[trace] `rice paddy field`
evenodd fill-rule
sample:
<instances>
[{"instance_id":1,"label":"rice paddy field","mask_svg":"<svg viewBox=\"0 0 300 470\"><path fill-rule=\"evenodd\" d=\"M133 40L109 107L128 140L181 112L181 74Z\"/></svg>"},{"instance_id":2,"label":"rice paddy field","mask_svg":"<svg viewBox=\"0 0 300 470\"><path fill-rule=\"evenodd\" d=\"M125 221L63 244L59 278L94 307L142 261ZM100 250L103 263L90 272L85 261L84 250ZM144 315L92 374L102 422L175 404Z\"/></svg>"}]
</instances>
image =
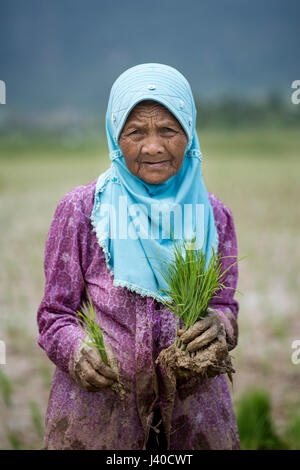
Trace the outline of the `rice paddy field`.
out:
<instances>
[{"instance_id":1,"label":"rice paddy field","mask_svg":"<svg viewBox=\"0 0 300 470\"><path fill-rule=\"evenodd\" d=\"M300 364L292 362L292 343L300 338L300 272L299 268L300 252L299 232L300 228L300 132L295 130L262 128L238 130L212 130L198 131L203 155L203 175L207 189L220 198L233 212L240 256L249 255L239 265L239 282L236 297L240 304L239 319L239 345L231 352L235 368L234 385L230 387L243 449L271 449L275 448L300 449ZM43 261L45 239L57 204L63 195L76 186L89 183L109 166L105 139L100 139L90 144L38 139L28 140L2 138L0 142L0 340L6 344L6 364L0 365L0 449L39 449L42 445L44 420L54 366L37 344L38 335L36 313L43 294L44 284Z\"/></svg>"}]
</instances>

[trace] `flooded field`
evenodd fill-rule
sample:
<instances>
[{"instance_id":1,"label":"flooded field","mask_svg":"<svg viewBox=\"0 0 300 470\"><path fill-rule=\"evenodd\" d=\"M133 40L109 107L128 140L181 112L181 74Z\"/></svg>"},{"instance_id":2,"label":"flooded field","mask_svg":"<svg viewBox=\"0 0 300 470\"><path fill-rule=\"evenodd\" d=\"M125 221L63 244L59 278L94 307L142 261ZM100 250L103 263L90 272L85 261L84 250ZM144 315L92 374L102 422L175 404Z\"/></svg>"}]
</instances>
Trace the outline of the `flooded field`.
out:
<instances>
[{"instance_id":1,"label":"flooded field","mask_svg":"<svg viewBox=\"0 0 300 470\"><path fill-rule=\"evenodd\" d=\"M239 266L239 282L236 297L240 305L239 318L239 344L232 352L235 369L234 386L230 386L234 407L237 412L241 396L254 385L268 392L270 396L272 422L277 433L283 436L289 447L300 449L300 364L292 362L293 342L300 339L299 315L300 311L300 273L299 269L300 249L299 235L300 225L300 161L299 157L300 137L296 131L270 130L249 130L245 131L198 132L203 155L203 176L207 189L218 197L232 210L238 239L239 256L249 255ZM11 142L1 142L0 149L0 339L6 346L6 364L0 366L0 449L41 449L45 414L54 366L37 344L38 335L36 313L43 294L44 283L43 260L45 239L57 204L63 195L76 186L89 183L109 166L105 144L71 147Z\"/></svg>"}]
</instances>

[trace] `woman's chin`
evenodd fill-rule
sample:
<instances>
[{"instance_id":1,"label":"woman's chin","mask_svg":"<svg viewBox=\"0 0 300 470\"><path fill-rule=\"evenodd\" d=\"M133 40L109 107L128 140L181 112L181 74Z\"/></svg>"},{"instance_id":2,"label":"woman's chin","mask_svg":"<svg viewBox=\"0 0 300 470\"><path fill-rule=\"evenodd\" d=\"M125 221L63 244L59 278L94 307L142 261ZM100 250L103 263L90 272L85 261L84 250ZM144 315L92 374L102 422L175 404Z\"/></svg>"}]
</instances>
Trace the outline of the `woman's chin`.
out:
<instances>
[{"instance_id":1,"label":"woman's chin","mask_svg":"<svg viewBox=\"0 0 300 470\"><path fill-rule=\"evenodd\" d=\"M148 172L145 174L140 174L139 177L144 181L149 184L160 184L165 182L169 179L175 174L173 173L168 172L150 171L152 172Z\"/></svg>"}]
</instances>

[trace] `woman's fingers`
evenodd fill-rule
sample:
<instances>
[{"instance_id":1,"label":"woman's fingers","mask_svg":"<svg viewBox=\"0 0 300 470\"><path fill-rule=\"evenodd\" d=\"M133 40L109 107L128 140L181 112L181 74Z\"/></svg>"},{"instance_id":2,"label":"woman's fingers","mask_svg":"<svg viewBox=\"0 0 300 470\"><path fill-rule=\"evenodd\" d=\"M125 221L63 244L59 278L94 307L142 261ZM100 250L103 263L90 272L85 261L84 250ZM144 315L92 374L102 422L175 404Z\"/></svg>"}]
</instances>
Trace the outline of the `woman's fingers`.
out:
<instances>
[{"instance_id":1,"label":"woman's fingers","mask_svg":"<svg viewBox=\"0 0 300 470\"><path fill-rule=\"evenodd\" d=\"M196 357L199 355L203 361L207 360L207 359L211 360L215 360L217 362L220 360L224 359L228 352L226 340L225 340L224 336L219 334L217 338L217 341L215 341L209 345L203 350L201 351L199 350L193 353ZM212 353L216 357L213 359Z\"/></svg>"},{"instance_id":2,"label":"woman's fingers","mask_svg":"<svg viewBox=\"0 0 300 470\"><path fill-rule=\"evenodd\" d=\"M84 379L82 379L81 384L81 386L89 392L99 392L101 389L102 388L96 387L92 385Z\"/></svg>"},{"instance_id":3,"label":"woman's fingers","mask_svg":"<svg viewBox=\"0 0 300 470\"><path fill-rule=\"evenodd\" d=\"M221 347L225 348L227 347L227 343L226 338L223 332L223 330L221 330L221 334L218 335L218 339Z\"/></svg>"},{"instance_id":4,"label":"woman's fingers","mask_svg":"<svg viewBox=\"0 0 300 470\"><path fill-rule=\"evenodd\" d=\"M88 361L89 360L84 360L81 367L82 368L81 375L83 384L89 391L93 391L101 389L107 387L111 386L113 384L113 380L111 380L98 373Z\"/></svg>"},{"instance_id":5,"label":"woman's fingers","mask_svg":"<svg viewBox=\"0 0 300 470\"><path fill-rule=\"evenodd\" d=\"M112 347L109 343L106 343L105 348L106 346L106 351L108 360L111 368L114 372L117 378L118 378L119 374L119 366L118 361L114 353L114 351Z\"/></svg>"},{"instance_id":6,"label":"woman's fingers","mask_svg":"<svg viewBox=\"0 0 300 470\"><path fill-rule=\"evenodd\" d=\"M207 316L203 318L204 319L198 321L192 326L184 333L180 335L180 338L181 342L185 343L189 343L190 342L196 338L204 331L208 329L212 324L214 320L213 316L208 315ZM178 331L182 331L184 330L180 330Z\"/></svg>"},{"instance_id":7,"label":"woman's fingers","mask_svg":"<svg viewBox=\"0 0 300 470\"><path fill-rule=\"evenodd\" d=\"M212 323L214 324L202 334L192 341L188 343L187 347L186 348L187 351L192 352L203 347L214 340L218 335L221 329L221 328L220 324L216 323Z\"/></svg>"},{"instance_id":8,"label":"woman's fingers","mask_svg":"<svg viewBox=\"0 0 300 470\"><path fill-rule=\"evenodd\" d=\"M92 349L86 353L86 358L94 369L102 375L108 379L112 381L117 379L117 375L115 371L112 368L105 364L100 355L96 350Z\"/></svg>"}]
</instances>

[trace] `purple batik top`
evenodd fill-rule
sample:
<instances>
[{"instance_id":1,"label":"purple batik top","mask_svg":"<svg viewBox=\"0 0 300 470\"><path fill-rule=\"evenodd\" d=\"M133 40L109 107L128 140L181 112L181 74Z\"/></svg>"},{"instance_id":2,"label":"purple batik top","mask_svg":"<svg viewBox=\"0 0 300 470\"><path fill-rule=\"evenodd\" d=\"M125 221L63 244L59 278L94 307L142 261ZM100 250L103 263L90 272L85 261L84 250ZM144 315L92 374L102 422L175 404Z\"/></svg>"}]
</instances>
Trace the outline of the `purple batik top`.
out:
<instances>
[{"instance_id":1,"label":"purple batik top","mask_svg":"<svg viewBox=\"0 0 300 470\"><path fill-rule=\"evenodd\" d=\"M152 298L142 296L125 288L113 286L113 278L106 264L105 257L92 228L90 217L94 200L96 180L88 185L75 188L62 199L57 208L47 237L44 263L46 280L44 296L38 311L39 343L53 363L57 366L53 377L46 417L44 449L103 449L118 450L145 449L153 419L155 407L159 407L168 444L170 450L239 449L240 443L228 385L224 375L204 380L194 378L180 383L175 390L171 385L163 369L154 364L159 352L174 343L175 323L173 315L161 304ZM125 403L110 389L90 393L78 385L71 376L77 351L85 335L77 324L76 311L81 308L85 282L94 304L99 322L108 333L105 339L112 346L120 364L120 377L127 390ZM238 267L236 263L228 272L225 284L233 289L224 289L212 304L225 326L229 351L236 347L238 334L237 317L239 305L234 297L238 276ZM237 256L237 242L232 214L215 195L208 193L213 210L219 237L219 251L224 256ZM234 262L236 258L223 258L223 270Z\"/></svg>"}]
</instances>

